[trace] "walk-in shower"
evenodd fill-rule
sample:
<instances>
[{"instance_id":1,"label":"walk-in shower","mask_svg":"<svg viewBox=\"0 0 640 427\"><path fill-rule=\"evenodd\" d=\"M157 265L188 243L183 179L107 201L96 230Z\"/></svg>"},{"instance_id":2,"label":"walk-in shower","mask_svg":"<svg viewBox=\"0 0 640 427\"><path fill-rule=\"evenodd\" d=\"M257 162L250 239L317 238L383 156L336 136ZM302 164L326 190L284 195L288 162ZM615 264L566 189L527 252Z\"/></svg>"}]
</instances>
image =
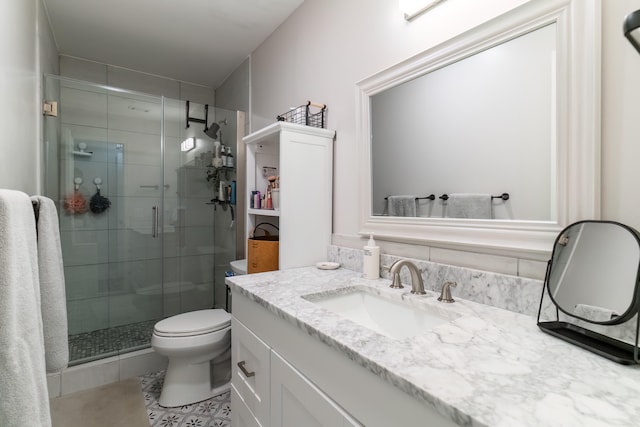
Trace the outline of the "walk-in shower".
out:
<instances>
[{"instance_id":1,"label":"walk-in shower","mask_svg":"<svg viewBox=\"0 0 640 427\"><path fill-rule=\"evenodd\" d=\"M45 99L58 102L58 117L45 117L45 194L57 202L63 253L69 326L70 366L147 347L154 324L159 319L182 312L212 307L226 308L224 277L230 261L236 258L236 227L232 221L229 204L211 203L219 189L220 178L230 183L236 179L235 168L226 166L216 172L217 180L211 180L211 153L214 149L214 140L204 134L202 125L186 128L183 101L149 95L49 75L45 79ZM219 123L226 121L223 144L235 155L237 138L244 128L242 114L216 108L210 120ZM186 151L180 149L186 137L195 142L194 147ZM205 106L191 102L191 108L196 115Z\"/></svg>"}]
</instances>

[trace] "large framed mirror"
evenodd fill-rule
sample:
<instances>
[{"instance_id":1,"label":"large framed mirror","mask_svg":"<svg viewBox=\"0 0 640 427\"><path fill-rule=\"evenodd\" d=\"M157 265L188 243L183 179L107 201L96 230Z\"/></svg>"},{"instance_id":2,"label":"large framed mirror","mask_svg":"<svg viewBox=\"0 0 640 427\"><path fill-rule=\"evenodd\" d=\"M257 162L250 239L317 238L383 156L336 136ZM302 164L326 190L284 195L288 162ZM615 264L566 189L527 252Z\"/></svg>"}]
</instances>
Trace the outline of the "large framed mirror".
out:
<instances>
[{"instance_id":1,"label":"large framed mirror","mask_svg":"<svg viewBox=\"0 0 640 427\"><path fill-rule=\"evenodd\" d=\"M558 231L577 219L599 219L600 79L600 0L541 0L528 2L486 23L358 83L358 138L361 162L360 234L372 233L382 240L424 243L459 249L479 249L547 259ZM454 195L491 195L482 215L452 215ZM397 200L411 204L411 209L396 209Z\"/></svg>"}]
</instances>

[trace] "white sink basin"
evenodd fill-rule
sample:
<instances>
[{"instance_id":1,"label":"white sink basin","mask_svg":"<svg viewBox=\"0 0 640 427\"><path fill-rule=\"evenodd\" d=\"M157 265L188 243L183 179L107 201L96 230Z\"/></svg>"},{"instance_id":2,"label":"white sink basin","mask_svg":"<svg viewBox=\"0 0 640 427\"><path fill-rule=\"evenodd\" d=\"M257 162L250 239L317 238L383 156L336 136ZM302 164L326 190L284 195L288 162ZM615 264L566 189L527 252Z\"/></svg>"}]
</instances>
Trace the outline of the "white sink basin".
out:
<instances>
[{"instance_id":1,"label":"white sink basin","mask_svg":"<svg viewBox=\"0 0 640 427\"><path fill-rule=\"evenodd\" d=\"M304 296L307 300L352 321L391 338L400 339L411 337L430 330L442 324L450 322L451 318L437 312L434 308L426 307L415 307L391 300L362 290L354 289L352 292L327 296Z\"/></svg>"}]
</instances>

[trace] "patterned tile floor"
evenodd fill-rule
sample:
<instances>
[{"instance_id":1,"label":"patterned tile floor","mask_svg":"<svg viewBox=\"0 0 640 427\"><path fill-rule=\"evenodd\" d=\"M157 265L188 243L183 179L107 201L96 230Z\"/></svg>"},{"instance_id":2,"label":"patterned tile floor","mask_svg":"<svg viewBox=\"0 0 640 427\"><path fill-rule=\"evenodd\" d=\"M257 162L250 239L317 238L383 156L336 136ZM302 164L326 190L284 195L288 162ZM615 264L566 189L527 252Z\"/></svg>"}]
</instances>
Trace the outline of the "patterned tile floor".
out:
<instances>
[{"instance_id":1,"label":"patterned tile floor","mask_svg":"<svg viewBox=\"0 0 640 427\"><path fill-rule=\"evenodd\" d=\"M139 377L149 418L150 427L229 427L231 423L230 393L228 392L208 400L201 402L176 408L164 408L160 406L157 401L161 392L165 371L161 371Z\"/></svg>"},{"instance_id":2,"label":"patterned tile floor","mask_svg":"<svg viewBox=\"0 0 640 427\"><path fill-rule=\"evenodd\" d=\"M72 366L87 362L149 347L154 326L157 320L147 321L98 330L69 336L69 351L70 361L69 365Z\"/></svg>"}]
</instances>

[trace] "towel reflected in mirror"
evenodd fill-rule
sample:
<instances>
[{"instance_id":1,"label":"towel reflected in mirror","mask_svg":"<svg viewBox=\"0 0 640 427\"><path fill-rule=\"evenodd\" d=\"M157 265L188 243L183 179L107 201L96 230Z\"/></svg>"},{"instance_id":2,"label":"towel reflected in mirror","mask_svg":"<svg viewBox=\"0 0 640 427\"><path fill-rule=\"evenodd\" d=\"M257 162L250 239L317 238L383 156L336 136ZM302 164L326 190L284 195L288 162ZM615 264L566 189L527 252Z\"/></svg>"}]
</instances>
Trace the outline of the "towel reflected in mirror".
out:
<instances>
[{"instance_id":1,"label":"towel reflected in mirror","mask_svg":"<svg viewBox=\"0 0 640 427\"><path fill-rule=\"evenodd\" d=\"M387 199L387 208L388 216L392 216L413 217L417 216L416 200L417 196L415 195L397 195L395 196L389 196Z\"/></svg>"}]
</instances>

